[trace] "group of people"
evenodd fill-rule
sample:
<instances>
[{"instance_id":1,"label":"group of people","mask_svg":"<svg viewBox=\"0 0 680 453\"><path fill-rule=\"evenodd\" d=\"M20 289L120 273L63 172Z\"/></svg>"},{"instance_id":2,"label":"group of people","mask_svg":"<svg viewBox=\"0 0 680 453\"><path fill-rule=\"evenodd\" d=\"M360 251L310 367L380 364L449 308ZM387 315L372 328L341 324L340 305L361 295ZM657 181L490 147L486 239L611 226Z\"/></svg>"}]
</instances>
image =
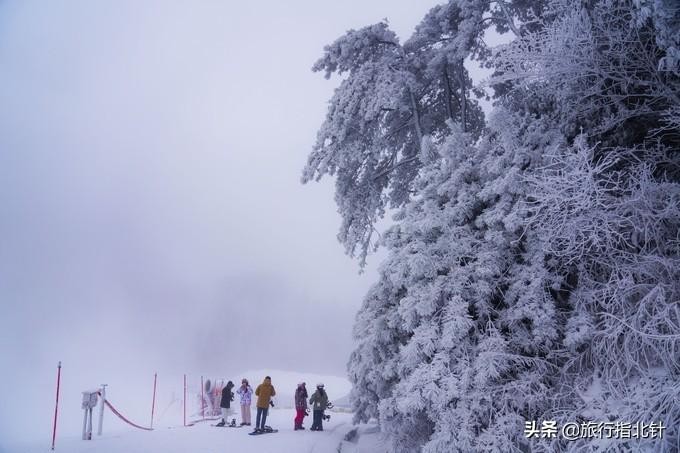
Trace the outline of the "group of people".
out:
<instances>
[{"instance_id":1,"label":"group of people","mask_svg":"<svg viewBox=\"0 0 680 453\"><path fill-rule=\"evenodd\" d=\"M323 383L318 383L316 390L309 400L309 404L312 405L313 413L313 422L310 430L315 431L323 431L324 410L332 407L325 390ZM296 416L294 420L294 430L301 430L305 429L302 425L303 419L308 414L307 397L308 395L305 381L298 384L295 395Z\"/></svg>"},{"instance_id":2,"label":"group of people","mask_svg":"<svg viewBox=\"0 0 680 453\"><path fill-rule=\"evenodd\" d=\"M274 405L272 398L277 395L270 376L266 376L261 384L257 386L254 392L247 379L242 379L241 385L234 393L240 397L241 419L241 426L251 426L251 407L253 394L257 397L256 406L257 410L255 432L264 432L269 407ZM309 399L309 403L312 407L313 413L313 423L310 429L314 431L323 431L324 410L332 407L325 390L323 383L318 383L315 391ZM295 394L295 401L296 415L294 421L294 430L305 430L302 425L304 417L308 414L308 395L305 382L299 382ZM231 411L231 403L234 399L233 382L229 381L222 390L222 395L220 405L222 412L222 419L216 426L225 426Z\"/></svg>"}]
</instances>

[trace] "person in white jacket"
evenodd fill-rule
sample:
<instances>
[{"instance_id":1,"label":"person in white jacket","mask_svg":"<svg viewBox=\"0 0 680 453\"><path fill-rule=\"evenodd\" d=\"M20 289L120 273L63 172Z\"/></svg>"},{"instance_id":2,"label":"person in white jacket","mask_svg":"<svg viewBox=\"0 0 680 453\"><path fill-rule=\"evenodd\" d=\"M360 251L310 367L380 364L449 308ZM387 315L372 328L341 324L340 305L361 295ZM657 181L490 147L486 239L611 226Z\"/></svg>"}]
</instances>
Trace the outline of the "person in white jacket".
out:
<instances>
[{"instance_id":1,"label":"person in white jacket","mask_svg":"<svg viewBox=\"0 0 680 453\"><path fill-rule=\"evenodd\" d=\"M253 391L249 384L247 379L243 378L240 388L235 393L240 396L241 417L242 419L241 426L251 426L251 410L252 397Z\"/></svg>"}]
</instances>

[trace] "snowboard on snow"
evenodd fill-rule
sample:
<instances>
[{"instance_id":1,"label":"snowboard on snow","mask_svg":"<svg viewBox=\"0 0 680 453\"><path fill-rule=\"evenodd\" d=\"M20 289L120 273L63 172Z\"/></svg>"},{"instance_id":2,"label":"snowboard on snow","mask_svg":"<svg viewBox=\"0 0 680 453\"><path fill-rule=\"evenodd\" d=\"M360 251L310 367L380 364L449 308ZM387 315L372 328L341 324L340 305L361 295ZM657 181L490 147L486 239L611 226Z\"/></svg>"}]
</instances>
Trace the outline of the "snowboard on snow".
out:
<instances>
[{"instance_id":1,"label":"snowboard on snow","mask_svg":"<svg viewBox=\"0 0 680 453\"><path fill-rule=\"evenodd\" d=\"M279 431L276 429L272 429L271 427L267 426L265 426L265 430L261 432L254 431L248 434L251 435L260 435L265 434L276 433Z\"/></svg>"}]
</instances>

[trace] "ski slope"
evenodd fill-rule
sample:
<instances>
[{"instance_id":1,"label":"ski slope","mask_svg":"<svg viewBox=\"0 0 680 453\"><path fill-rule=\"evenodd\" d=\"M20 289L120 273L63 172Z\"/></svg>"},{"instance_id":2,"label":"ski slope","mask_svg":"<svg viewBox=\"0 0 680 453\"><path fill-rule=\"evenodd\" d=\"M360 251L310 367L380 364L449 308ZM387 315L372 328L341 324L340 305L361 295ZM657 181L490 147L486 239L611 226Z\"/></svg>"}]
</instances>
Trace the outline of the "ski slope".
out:
<instances>
[{"instance_id":1,"label":"ski slope","mask_svg":"<svg viewBox=\"0 0 680 453\"><path fill-rule=\"evenodd\" d=\"M189 383L186 420L191 426L183 427L182 377L164 377L159 382L153 431L145 431L134 428L120 420L107 408L104 414L103 436L96 436L98 407L94 409L92 441L81 440L82 413L78 388L89 388L85 383L76 384L62 395L55 452L72 453L90 452L103 453L208 453L233 452L338 453L381 453L380 440L373 426L358 427L359 438L349 442L343 440L350 431L357 429L352 423L352 415L344 403L351 386L346 378L342 377L268 369L247 371L227 377L215 376L211 379L230 379L236 383L246 376L254 388L269 374L276 389L275 408L270 409L267 424L280 432L256 436L247 435L254 427L256 412L254 401L251 408L253 426L240 428L223 428L211 426L216 420L203 420L196 400L200 392L200 376L192 375ZM295 415L293 393L299 381L306 382L310 396L318 382L324 383L335 408L327 413L331 415L331 420L324 423L324 432L293 431ZM119 376L109 379L110 385L107 389L107 398L124 416L141 425L148 427L151 401L146 388L131 384L129 380ZM0 439L0 453L49 453L50 435L45 428L51 428L51 415L49 419L41 420L33 435L15 442L7 439ZM235 397L232 417L241 422L237 396ZM311 415L304 420L304 426L311 427Z\"/></svg>"},{"instance_id":2,"label":"ski slope","mask_svg":"<svg viewBox=\"0 0 680 453\"><path fill-rule=\"evenodd\" d=\"M386 452L386 447L380 448L380 440L373 427L361 426L358 431L368 433L359 437L359 441L350 442L343 440L349 431L355 429L351 422L351 413L331 413L331 420L325 424L323 432L301 431L293 431L294 409L272 409L266 423L280 431L278 433L250 436L253 427L233 428L223 428L211 426L214 421L199 422L192 426L161 426L149 432L132 428L103 434L100 438L95 433L92 440L86 441L74 436L59 439L55 452L82 453L232 453L375 453ZM51 451L48 444L18 447L7 452L16 453L46 453ZM311 425L311 417L306 417L305 422L306 428Z\"/></svg>"}]
</instances>

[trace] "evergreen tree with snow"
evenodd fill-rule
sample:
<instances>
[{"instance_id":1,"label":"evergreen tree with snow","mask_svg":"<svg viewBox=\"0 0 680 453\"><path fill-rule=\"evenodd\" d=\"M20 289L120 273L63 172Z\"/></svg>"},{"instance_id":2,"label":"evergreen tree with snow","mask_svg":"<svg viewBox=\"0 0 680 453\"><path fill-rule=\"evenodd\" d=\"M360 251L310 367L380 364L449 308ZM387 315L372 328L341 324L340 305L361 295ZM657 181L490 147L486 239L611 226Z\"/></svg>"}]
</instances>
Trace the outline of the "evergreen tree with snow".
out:
<instances>
[{"instance_id":1,"label":"evergreen tree with snow","mask_svg":"<svg viewBox=\"0 0 680 453\"><path fill-rule=\"evenodd\" d=\"M638 447L671 450L680 446L680 235L680 77L678 73L678 7L668 2L597 0L579 3L567 0L492 2L453 0L430 11L402 47L384 23L346 34L329 47L314 69L350 73L335 94L303 178L337 175L336 197L344 223L339 237L351 255L357 247L364 262L375 223L389 208L398 208L394 223L379 241L389 252L378 281L366 297L355 324L357 346L348 364L356 422L377 418L395 452L546 451L610 451ZM564 422L663 422L665 437L646 440L527 438L524 423L545 420ZM487 124L470 96L476 94L461 62L474 57L495 69L496 106ZM492 51L482 42L485 27L514 35L510 43Z\"/></svg>"},{"instance_id":2,"label":"evergreen tree with snow","mask_svg":"<svg viewBox=\"0 0 680 453\"><path fill-rule=\"evenodd\" d=\"M461 53L449 61L437 44L436 38L455 34L455 22L440 25L433 37L425 27L403 46L385 22L348 32L326 48L323 56L313 66L313 71L323 71L328 79L332 73L347 74L331 100L326 120L319 131L316 143L303 173L303 183L329 174L336 176L336 200L343 218L339 238L350 255L358 255L363 266L367 255L374 246L374 225L385 213L387 209L402 206L410 197L412 183L421 165L421 156L430 142L444 136L446 119L462 122L471 130L478 131L482 124L481 108L470 95L471 82L462 62L465 55Z\"/></svg>"}]
</instances>

